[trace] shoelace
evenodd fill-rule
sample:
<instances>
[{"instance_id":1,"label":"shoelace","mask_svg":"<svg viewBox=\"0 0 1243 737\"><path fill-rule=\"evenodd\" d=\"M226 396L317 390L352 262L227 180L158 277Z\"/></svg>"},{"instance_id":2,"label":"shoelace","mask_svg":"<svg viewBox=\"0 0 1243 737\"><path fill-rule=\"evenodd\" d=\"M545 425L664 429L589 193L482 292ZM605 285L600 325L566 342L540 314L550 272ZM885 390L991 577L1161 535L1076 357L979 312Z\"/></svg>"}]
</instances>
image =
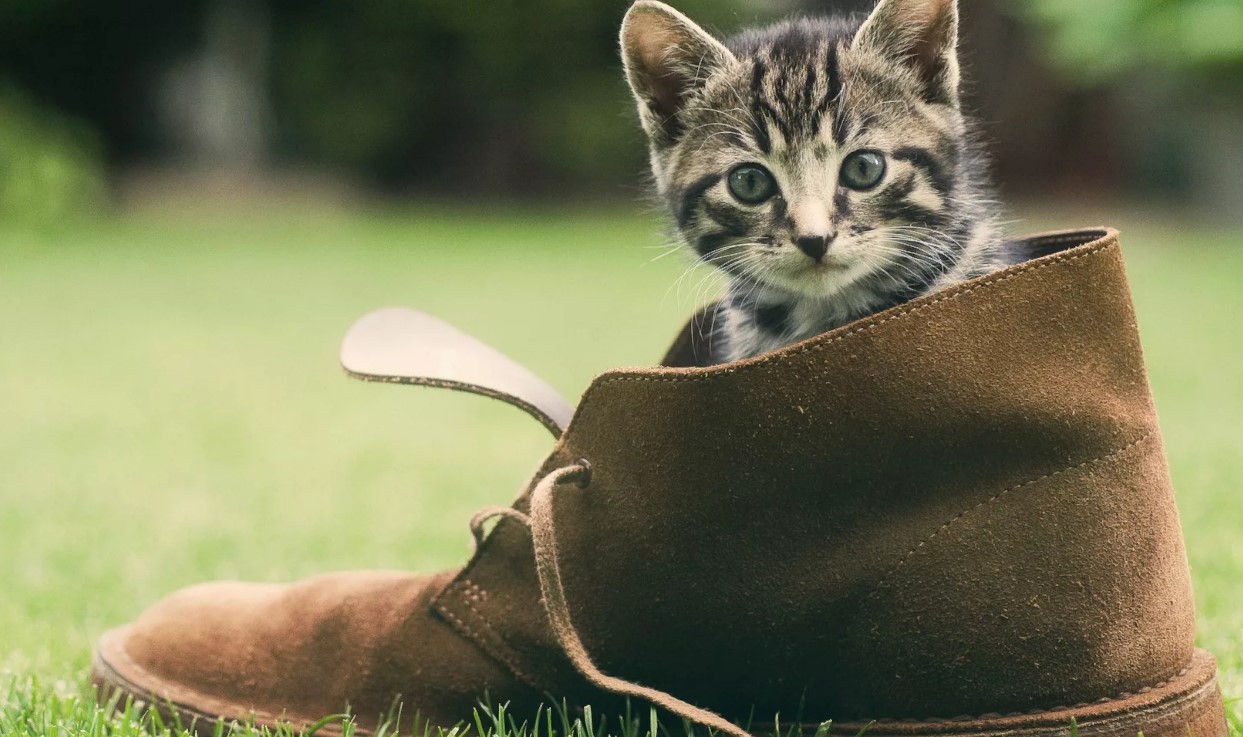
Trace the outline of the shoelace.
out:
<instances>
[{"instance_id":1,"label":"shoelace","mask_svg":"<svg viewBox=\"0 0 1243 737\"><path fill-rule=\"evenodd\" d=\"M526 515L510 507L486 507L471 517L470 526L477 546L483 542L485 522L496 517L506 517L520 522L530 530L532 536L535 564L543 598L553 631L562 649L579 673L595 686L613 694L644 700L663 710L730 737L752 737L749 733L714 712L692 705L665 692L605 674L597 668L573 625L567 603L559 566L552 505L554 490L560 485L573 482L580 488L587 488L591 478L591 466L585 460L553 471L544 476L533 489L530 498L530 514Z\"/></svg>"}]
</instances>

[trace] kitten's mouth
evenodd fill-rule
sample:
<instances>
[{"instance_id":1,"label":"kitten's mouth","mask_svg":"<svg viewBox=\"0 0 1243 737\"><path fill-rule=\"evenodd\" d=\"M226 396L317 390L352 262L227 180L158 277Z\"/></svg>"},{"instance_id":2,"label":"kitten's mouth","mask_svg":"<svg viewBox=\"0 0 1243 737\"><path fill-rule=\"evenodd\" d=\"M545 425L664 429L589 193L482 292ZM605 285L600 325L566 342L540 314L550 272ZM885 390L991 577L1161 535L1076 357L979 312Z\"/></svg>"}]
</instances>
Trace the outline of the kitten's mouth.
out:
<instances>
[{"instance_id":1,"label":"kitten's mouth","mask_svg":"<svg viewBox=\"0 0 1243 737\"><path fill-rule=\"evenodd\" d=\"M842 275L848 272L855 266L854 262L846 260L833 254L829 254L818 260L807 258L790 265L788 269L788 275L796 279L800 279L809 277L815 279L832 278L836 275Z\"/></svg>"},{"instance_id":2,"label":"kitten's mouth","mask_svg":"<svg viewBox=\"0 0 1243 737\"><path fill-rule=\"evenodd\" d=\"M857 263L844 261L839 258L827 258L817 261L804 258L794 262L787 262L756 276L759 280L781 289L810 296L821 297L832 294L847 286L858 278Z\"/></svg>"}]
</instances>

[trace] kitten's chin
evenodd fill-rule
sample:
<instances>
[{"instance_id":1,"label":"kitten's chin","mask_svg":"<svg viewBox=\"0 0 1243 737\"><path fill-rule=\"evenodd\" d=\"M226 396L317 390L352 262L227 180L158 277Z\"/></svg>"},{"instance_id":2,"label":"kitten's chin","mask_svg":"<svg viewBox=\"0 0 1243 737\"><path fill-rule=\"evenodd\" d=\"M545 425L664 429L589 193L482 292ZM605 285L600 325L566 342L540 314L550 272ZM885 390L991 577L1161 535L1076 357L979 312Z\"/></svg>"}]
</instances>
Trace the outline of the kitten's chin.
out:
<instances>
[{"instance_id":1,"label":"kitten's chin","mask_svg":"<svg viewBox=\"0 0 1243 737\"><path fill-rule=\"evenodd\" d=\"M843 263L830 261L817 263L804 263L780 269L769 270L762 274L753 275L755 279L769 286L799 297L822 299L831 298L846 290L861 279L867 272L866 266L858 263Z\"/></svg>"}]
</instances>

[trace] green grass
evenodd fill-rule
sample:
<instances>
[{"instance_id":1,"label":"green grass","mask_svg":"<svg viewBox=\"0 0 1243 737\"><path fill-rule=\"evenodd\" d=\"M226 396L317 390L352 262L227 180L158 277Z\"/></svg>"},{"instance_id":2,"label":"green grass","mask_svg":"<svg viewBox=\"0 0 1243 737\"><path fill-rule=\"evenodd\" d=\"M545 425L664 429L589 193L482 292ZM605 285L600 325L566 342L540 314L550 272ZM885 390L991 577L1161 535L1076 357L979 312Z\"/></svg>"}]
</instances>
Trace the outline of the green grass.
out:
<instances>
[{"instance_id":1,"label":"green grass","mask_svg":"<svg viewBox=\"0 0 1243 737\"><path fill-rule=\"evenodd\" d=\"M611 212L480 212L462 209L355 215L331 212L246 213L228 218L132 216L34 235L0 227L0 562L5 574L0 618L0 734L137 734L141 724L103 721L80 697L92 644L103 628L123 622L175 588L208 579L282 580L348 568L438 569L463 563L468 554L467 518L477 507L509 501L550 445L546 431L517 411L482 398L347 381L336 366L336 345L353 318L377 306L408 303L434 313L491 342L573 397L602 369L654 362L693 303L693 290L668 291L684 264L677 255L659 260L660 224ZM1243 307L1243 237L1139 226L1124 238L1150 369L1168 445L1196 587L1201 643L1218 654L1226 695L1243 696L1243 352L1236 335Z\"/></svg>"}]
</instances>

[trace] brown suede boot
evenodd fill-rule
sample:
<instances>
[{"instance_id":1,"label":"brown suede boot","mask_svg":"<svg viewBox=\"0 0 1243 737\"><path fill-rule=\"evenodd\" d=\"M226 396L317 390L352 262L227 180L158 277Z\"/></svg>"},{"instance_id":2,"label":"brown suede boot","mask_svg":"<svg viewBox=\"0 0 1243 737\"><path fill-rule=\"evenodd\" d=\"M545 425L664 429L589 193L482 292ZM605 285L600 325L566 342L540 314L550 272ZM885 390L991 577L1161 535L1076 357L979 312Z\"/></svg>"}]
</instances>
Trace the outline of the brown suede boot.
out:
<instances>
[{"instance_id":1,"label":"brown suede boot","mask_svg":"<svg viewBox=\"0 0 1243 737\"><path fill-rule=\"evenodd\" d=\"M1025 242L1040 258L879 314L772 354L718 367L695 368L704 338L691 322L662 368L615 371L596 378L574 412L537 378L447 326L409 311L385 310L360 320L342 349L345 368L366 378L460 388L506 399L528 410L560 438L515 506L484 511L472 523L482 542L464 570L430 577L399 573L338 574L284 586L218 583L184 589L102 640L95 659L95 682L208 725L216 718L304 724L349 706L363 728L372 728L396 700L439 726L463 721L484 694L522 720L545 696L610 706L627 695L732 735L771 732L773 715L811 727L832 718L835 734L903 735L1068 734L1154 737L1224 737L1226 728L1212 656L1193 647L1194 619L1187 563L1116 237L1102 230L1041 236ZM501 520L483 540L483 521L493 515Z\"/></svg>"}]
</instances>

